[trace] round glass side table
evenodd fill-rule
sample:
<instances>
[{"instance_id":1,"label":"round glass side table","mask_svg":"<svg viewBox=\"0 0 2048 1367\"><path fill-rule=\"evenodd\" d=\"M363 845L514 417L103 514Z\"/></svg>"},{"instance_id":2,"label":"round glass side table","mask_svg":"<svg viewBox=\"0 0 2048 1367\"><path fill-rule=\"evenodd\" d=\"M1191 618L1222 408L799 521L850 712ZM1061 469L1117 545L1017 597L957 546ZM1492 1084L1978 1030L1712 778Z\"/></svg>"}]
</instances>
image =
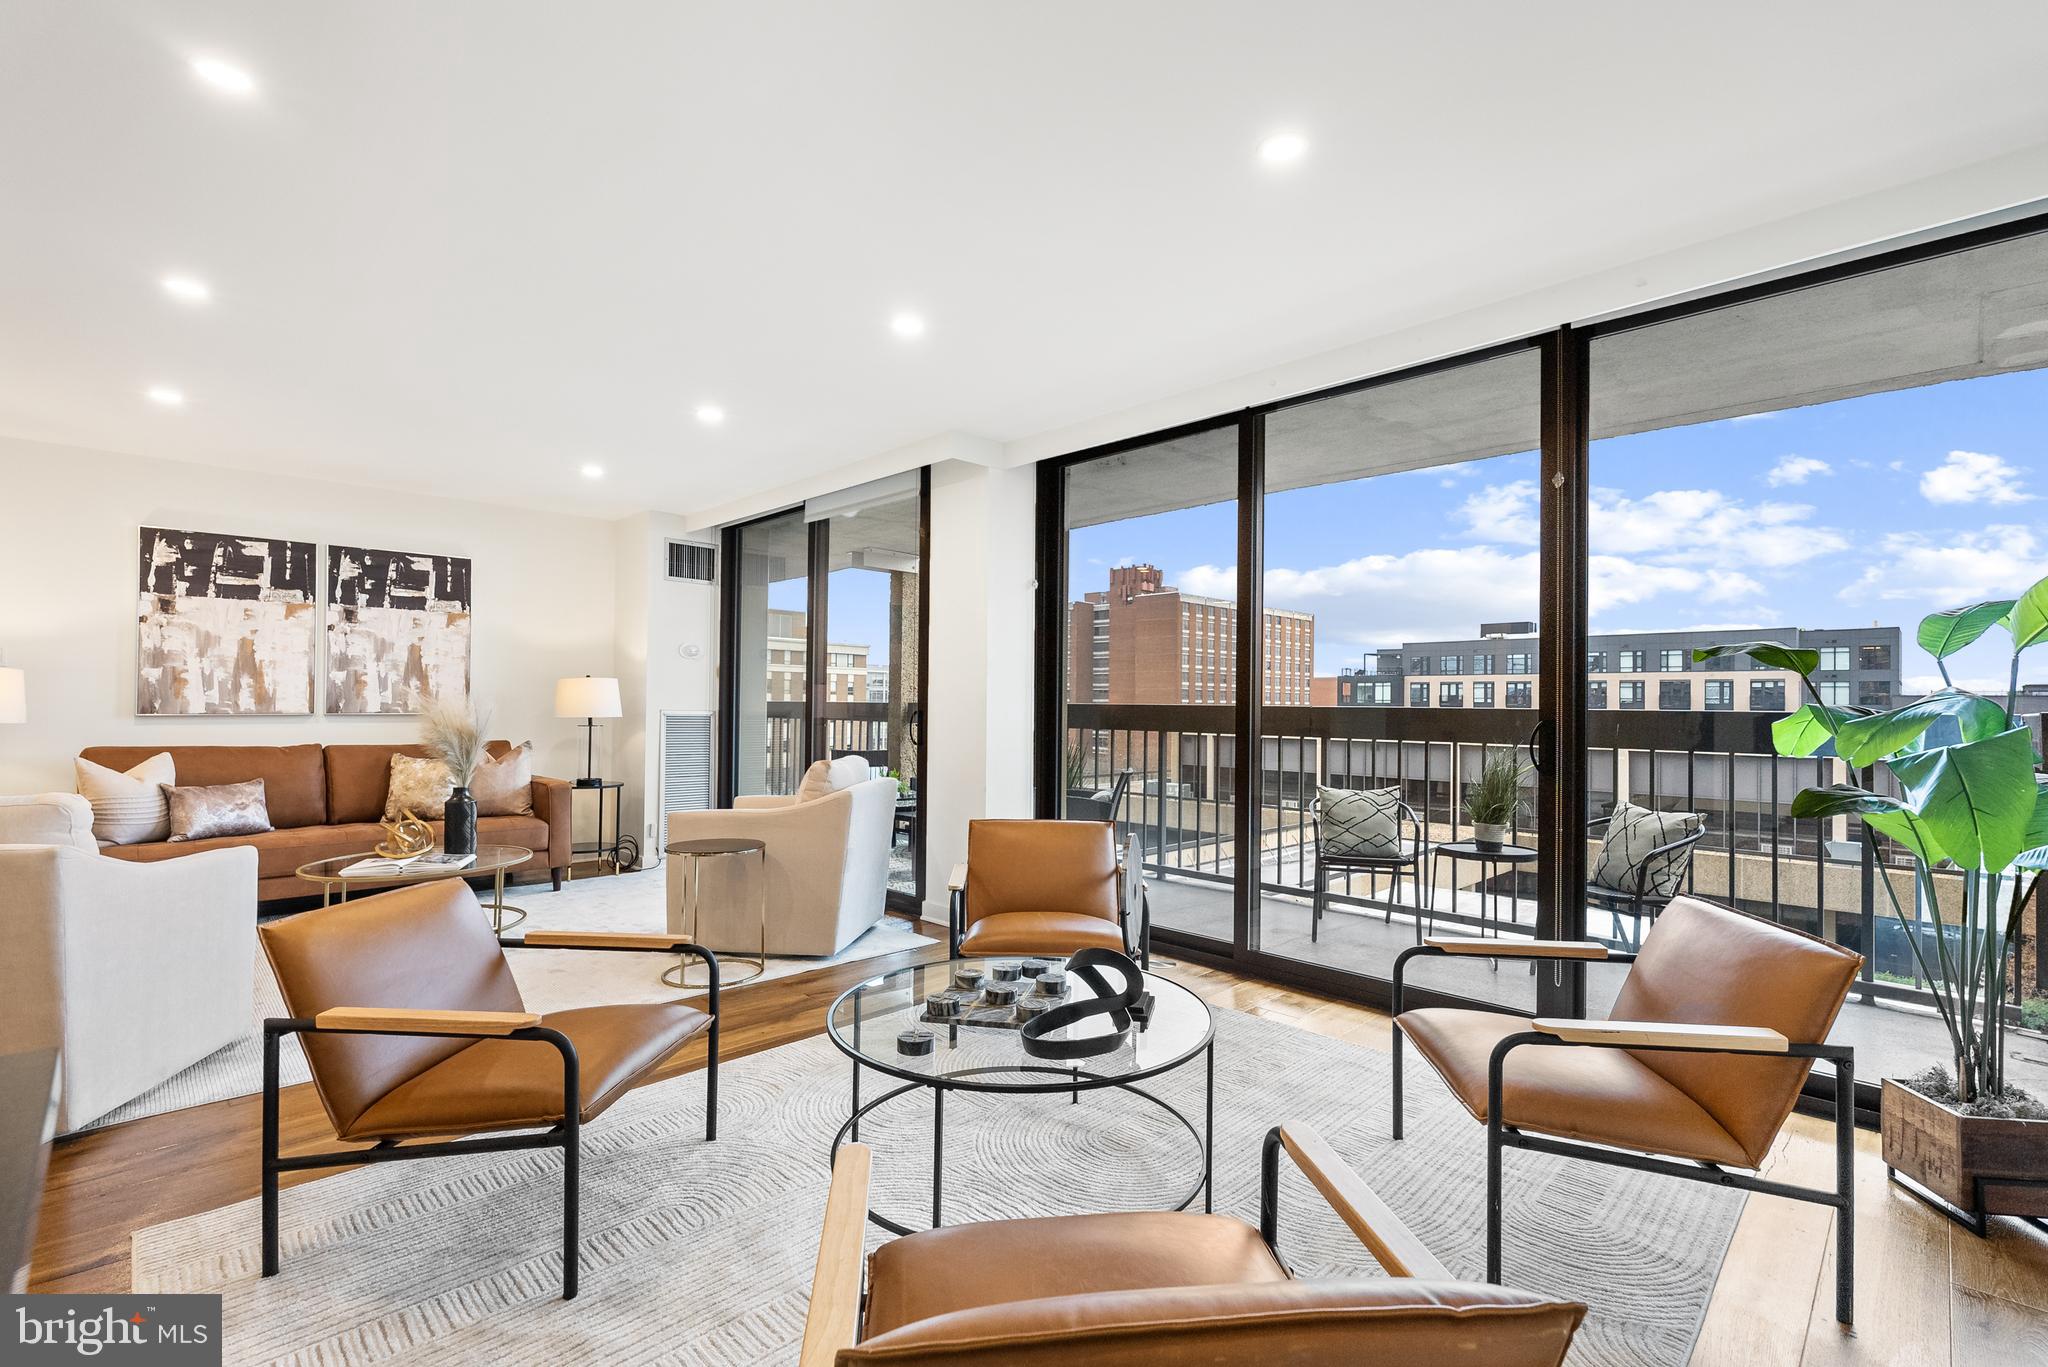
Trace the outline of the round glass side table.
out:
<instances>
[{"instance_id":1,"label":"round glass side table","mask_svg":"<svg viewBox=\"0 0 2048 1367\"><path fill-rule=\"evenodd\" d=\"M760 946L758 955L750 960L745 955L720 956L721 972L726 964L735 963L753 970L742 977L723 979L726 985L751 981L766 971L766 845L758 839L711 839L679 840L664 847L668 857L689 860L689 866L682 871L683 887L679 932L701 943L700 928L703 899L703 869L706 860L729 858L754 860L755 911ZM662 973L661 982L672 987L685 988L707 985L689 980L687 959Z\"/></svg>"}]
</instances>

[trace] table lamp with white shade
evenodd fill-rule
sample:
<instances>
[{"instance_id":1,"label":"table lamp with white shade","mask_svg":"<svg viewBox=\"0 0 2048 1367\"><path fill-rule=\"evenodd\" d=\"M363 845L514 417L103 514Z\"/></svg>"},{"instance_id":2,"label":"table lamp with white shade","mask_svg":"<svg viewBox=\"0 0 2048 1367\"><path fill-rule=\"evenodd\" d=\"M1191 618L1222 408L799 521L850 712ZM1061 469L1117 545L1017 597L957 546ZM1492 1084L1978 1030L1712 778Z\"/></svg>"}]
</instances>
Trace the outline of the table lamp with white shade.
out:
<instances>
[{"instance_id":1,"label":"table lamp with white shade","mask_svg":"<svg viewBox=\"0 0 2048 1367\"><path fill-rule=\"evenodd\" d=\"M585 676L558 679L555 698L555 713L558 717L583 719L587 731L585 776L575 781L577 787L598 787L603 783L594 773L594 731L597 718L616 718L623 715L617 678Z\"/></svg>"},{"instance_id":2,"label":"table lamp with white shade","mask_svg":"<svg viewBox=\"0 0 2048 1367\"><path fill-rule=\"evenodd\" d=\"M27 719L25 673L22 669L0 667L0 724L25 723Z\"/></svg>"}]
</instances>

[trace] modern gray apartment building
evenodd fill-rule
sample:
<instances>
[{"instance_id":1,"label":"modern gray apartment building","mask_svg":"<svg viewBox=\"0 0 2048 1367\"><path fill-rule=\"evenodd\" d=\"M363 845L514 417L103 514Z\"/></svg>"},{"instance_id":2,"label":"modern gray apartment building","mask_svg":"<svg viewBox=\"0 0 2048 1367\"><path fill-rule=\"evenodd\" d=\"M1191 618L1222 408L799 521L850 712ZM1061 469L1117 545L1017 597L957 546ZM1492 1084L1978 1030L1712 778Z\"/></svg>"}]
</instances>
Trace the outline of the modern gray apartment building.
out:
<instances>
[{"instance_id":1,"label":"modern gray apartment building","mask_svg":"<svg viewBox=\"0 0 2048 1367\"><path fill-rule=\"evenodd\" d=\"M1895 626L1823 629L1792 628L1619 633L1588 638L1588 709L1785 712L1803 702L1797 674L1756 666L1744 656L1694 662L1693 650L1736 639L1765 639L1820 652L1815 680L1825 703L1891 707L1901 698L1901 631ZM1336 680L1339 706L1466 708L1532 708L1536 701L1539 646L1534 622L1483 623L1475 638L1408 642L1367 654L1361 669L1345 669Z\"/></svg>"}]
</instances>

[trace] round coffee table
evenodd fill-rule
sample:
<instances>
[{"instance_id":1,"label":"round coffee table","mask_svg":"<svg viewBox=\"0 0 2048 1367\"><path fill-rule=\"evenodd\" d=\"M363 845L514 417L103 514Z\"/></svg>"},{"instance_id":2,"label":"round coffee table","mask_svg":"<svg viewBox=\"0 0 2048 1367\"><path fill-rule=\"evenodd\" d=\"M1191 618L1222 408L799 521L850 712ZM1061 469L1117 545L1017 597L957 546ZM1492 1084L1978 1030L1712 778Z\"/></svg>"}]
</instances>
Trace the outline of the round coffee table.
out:
<instances>
[{"instance_id":1,"label":"round coffee table","mask_svg":"<svg viewBox=\"0 0 2048 1367\"><path fill-rule=\"evenodd\" d=\"M702 904L702 869L706 859L751 856L755 861L756 911L760 945L759 955L751 961L741 955L720 958L721 974L727 965L736 963L754 970L742 977L724 979L727 986L750 981L764 974L766 966L766 846L762 840L741 838L707 838L674 842L664 847L667 856L688 860L679 919L683 923L675 929L701 943L699 934ZM689 959L683 957L676 966L664 971L660 979L665 985L681 988L704 985L688 981Z\"/></svg>"},{"instance_id":2,"label":"round coffee table","mask_svg":"<svg viewBox=\"0 0 2048 1367\"><path fill-rule=\"evenodd\" d=\"M408 868L395 873L375 875L346 875L343 870L361 860L381 857L370 851L312 861L296 869L297 878L320 885L323 907L330 905L338 887L340 901L346 903L351 889L393 887L450 878L470 878L490 875L493 879L493 898L490 907L494 932L499 933L527 918L525 909L504 903L506 872L531 860L534 851L524 847L501 845L478 845L475 863L459 868Z\"/></svg>"},{"instance_id":3,"label":"round coffee table","mask_svg":"<svg viewBox=\"0 0 2048 1367\"><path fill-rule=\"evenodd\" d=\"M898 970L847 989L832 1005L827 1020L829 1038L852 1062L851 1114L831 1141L832 1155L844 1143L858 1140L861 1118L898 1098L927 1089L932 1096L933 1156L931 1227L941 1225L944 1184L944 1102L949 1091L1018 1096L1070 1093L1077 1104L1083 1092L1115 1088L1132 1093L1174 1118L1187 1132L1199 1152L1188 1193L1172 1209L1185 1210L1200 1196L1207 1212L1213 1202L1214 1026L1208 1006L1186 987L1147 972L1142 978L1152 1006L1146 1022L1133 1022L1124 1039L1111 1051L1064 1064L1026 1054L1019 1029L960 1022L924 1021L925 998L948 991L961 973L991 974L997 964L1020 964L1025 956L988 959L957 959ZM1206 1088L1202 1131L1175 1106L1137 1084L1180 1067L1199 1055L1205 1060ZM1108 1014L1099 1012L1056 1032L1048 1038L1072 1040L1116 1034ZM924 1029L936 1037L930 1053L912 1056L897 1052L899 1033ZM861 1097L861 1070L869 1068L902 1082L863 1104ZM870 1208L869 1222L900 1235L913 1228ZM1069 1002L1093 996L1078 975L1068 974Z\"/></svg>"}]
</instances>

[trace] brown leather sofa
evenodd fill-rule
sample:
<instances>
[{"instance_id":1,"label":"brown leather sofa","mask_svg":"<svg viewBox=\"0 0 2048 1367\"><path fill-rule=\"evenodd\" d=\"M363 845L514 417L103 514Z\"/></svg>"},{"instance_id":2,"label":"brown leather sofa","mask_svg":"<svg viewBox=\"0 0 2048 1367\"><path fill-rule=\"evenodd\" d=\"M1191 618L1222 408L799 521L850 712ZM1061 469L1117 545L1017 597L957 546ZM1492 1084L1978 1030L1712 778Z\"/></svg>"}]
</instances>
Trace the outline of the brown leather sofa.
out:
<instances>
[{"instance_id":1,"label":"brown leather sofa","mask_svg":"<svg viewBox=\"0 0 2048 1367\"><path fill-rule=\"evenodd\" d=\"M180 786L208 786L263 780L272 831L254 835L102 847L103 855L146 863L212 849L247 846L258 851L258 902L306 896L317 889L294 876L297 868L313 860L368 851L386 836L381 826L392 754L422 755L419 746L383 744L322 745L309 743L289 746L101 746L81 751L81 758L122 772L158 753L171 753ZM548 869L558 890L571 857L573 786L564 780L535 777L531 816L484 816L478 822L479 843L518 845L535 850L535 859L521 872ZM492 740L487 749L496 757L508 752L508 742ZM442 823L433 822L437 841Z\"/></svg>"}]
</instances>

